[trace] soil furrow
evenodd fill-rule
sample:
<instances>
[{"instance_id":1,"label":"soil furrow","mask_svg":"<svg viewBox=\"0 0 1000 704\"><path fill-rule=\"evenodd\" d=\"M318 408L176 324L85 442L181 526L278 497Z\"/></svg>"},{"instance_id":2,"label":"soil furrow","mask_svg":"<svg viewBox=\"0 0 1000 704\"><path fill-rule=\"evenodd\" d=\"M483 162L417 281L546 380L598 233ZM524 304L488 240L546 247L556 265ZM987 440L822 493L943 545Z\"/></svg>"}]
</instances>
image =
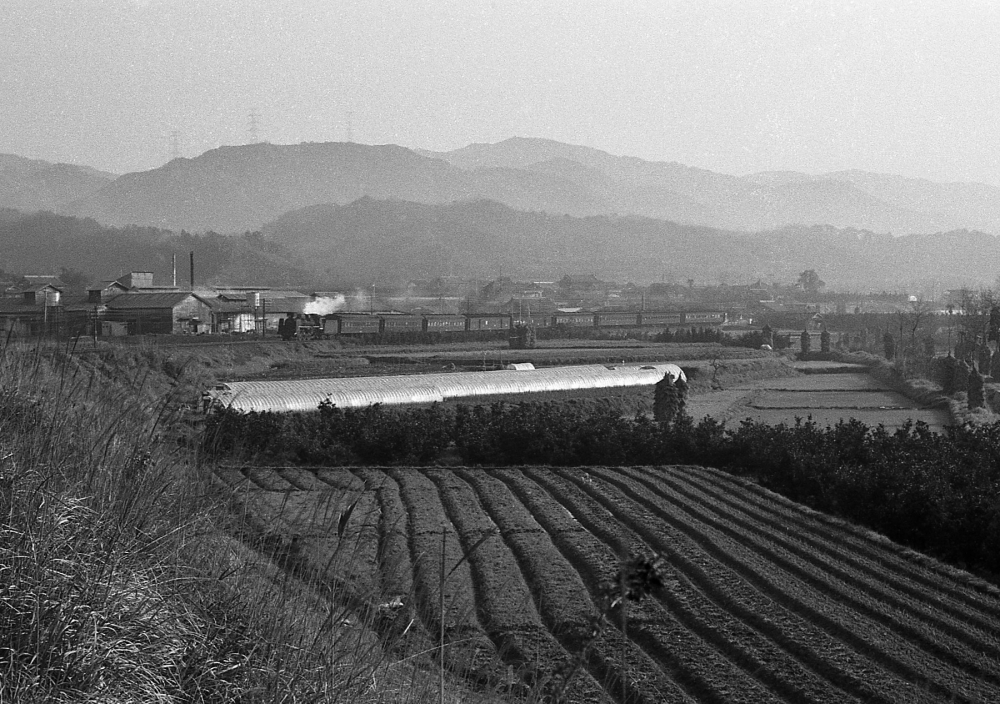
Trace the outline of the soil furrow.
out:
<instances>
[{"instance_id":1,"label":"soil furrow","mask_svg":"<svg viewBox=\"0 0 1000 704\"><path fill-rule=\"evenodd\" d=\"M501 535L517 559L535 600L536 607L549 629L565 648L579 657L592 632L598 611L578 572L559 552L546 532L503 483L480 470L461 471L460 475L474 489L482 506L501 531ZM687 701L676 684L641 650L615 630L606 628L585 657L595 677L613 696L617 696L621 686L620 656L626 657L627 702Z\"/></svg>"},{"instance_id":2,"label":"soil furrow","mask_svg":"<svg viewBox=\"0 0 1000 704\"><path fill-rule=\"evenodd\" d=\"M666 646L658 631L649 627L652 621L677 617L687 629L704 637L731 660L761 680L763 684L788 702L844 702L857 701L796 661L774 643L747 627L705 600L696 603L691 600L682 601L668 591L664 600L670 608L670 612L650 609L630 620L630 636L662 663L676 680L702 701L707 700L706 691L714 697L722 697L710 684L718 679L707 673L702 662L695 660L695 671L686 670L692 663L678 654L678 648ZM592 587L614 578L615 565L620 561L613 549L569 514L556 497L517 470L500 470L495 473L512 491L546 530L558 548ZM626 529L619 527L618 532L625 538ZM638 542L634 534L627 539ZM695 619L710 622L709 626Z\"/></svg>"},{"instance_id":3,"label":"soil furrow","mask_svg":"<svg viewBox=\"0 0 1000 704\"><path fill-rule=\"evenodd\" d=\"M424 474L437 486L445 512L457 531L464 553L468 558L479 618L506 661L516 665L529 685L541 684L554 673L569 668L572 657L548 630L535 606L533 597L515 556L501 537L494 535L481 542L484 537L498 532L497 527L480 504L471 487L460 479L450 470L424 470ZM568 684L567 696L574 701L592 701L606 697L593 675L604 674L592 671L582 673Z\"/></svg>"},{"instance_id":4,"label":"soil furrow","mask_svg":"<svg viewBox=\"0 0 1000 704\"><path fill-rule=\"evenodd\" d=\"M446 565L454 566L462 559L462 552L455 537L455 529L448 521L435 486L417 470L393 469L387 471L399 488L400 497L408 515L410 559L414 569L414 588L418 612L435 644L444 646L443 654L447 665L453 672L476 682L492 682L497 680L505 669L498 654L497 646L476 619L475 603L468 563L461 564L441 588L441 555L443 550ZM444 644L439 643L442 621L444 625ZM439 602L443 591L445 607L443 614ZM442 545L442 531L445 531L446 538Z\"/></svg>"},{"instance_id":5,"label":"soil furrow","mask_svg":"<svg viewBox=\"0 0 1000 704\"><path fill-rule=\"evenodd\" d=\"M681 554L670 555L638 530L613 514L607 506L575 483L552 473L532 470L528 472L557 501L564 505L593 535L606 543L615 553L632 550L635 544L669 557L668 561L675 573L677 579L658 595L667 613L700 637L724 641L720 646L732 650L738 643L750 651L756 638L751 634L756 631L773 640L776 645L816 674L796 681L807 688L819 676L817 700L833 686L866 701L889 702L879 693L886 688L871 687L867 678L859 677L837 657L830 656L841 645L817 634L810 634L805 626L782 613L779 606L769 603L755 603L746 608L732 594L749 591L747 585L732 574L705 572L703 559L690 560ZM759 617L769 606L772 612L767 619ZM794 621L791 626L777 627L790 620ZM777 662L784 661L779 654ZM871 664L863 661L865 668Z\"/></svg>"},{"instance_id":6,"label":"soil furrow","mask_svg":"<svg viewBox=\"0 0 1000 704\"><path fill-rule=\"evenodd\" d=\"M274 469L267 467L246 466L241 468L241 472L245 475L250 482L265 491L272 492L290 492L298 490L295 486L280 476Z\"/></svg>"},{"instance_id":7,"label":"soil furrow","mask_svg":"<svg viewBox=\"0 0 1000 704\"><path fill-rule=\"evenodd\" d=\"M922 592L919 599L892 589L867 573L837 559L836 554L815 543L800 544L806 541L806 531L798 531L792 536L728 503L724 511L714 499L698 489L673 480L668 470L657 477L622 467L621 472L644 484L664 499L674 502L702 520L756 551L770 555L772 560L814 587L834 590L858 611L892 629L944 660L994 684L1000 683L1000 646L995 639L982 632L977 625L957 623L949 620L926 604L935 602L935 593Z\"/></svg>"},{"instance_id":8,"label":"soil furrow","mask_svg":"<svg viewBox=\"0 0 1000 704\"><path fill-rule=\"evenodd\" d=\"M740 495L755 506L755 510L768 511L783 520L808 528L872 561L888 572L947 594L949 598L972 609L993 624L1000 623L1000 588L960 572L965 581L956 580L957 570L890 541L870 530L815 511L768 490L750 480L713 469L681 465L677 470L696 477L711 476L715 486L725 491Z\"/></svg>"},{"instance_id":9,"label":"soil furrow","mask_svg":"<svg viewBox=\"0 0 1000 704\"><path fill-rule=\"evenodd\" d=\"M783 595L785 605L823 628L860 652L868 653L886 668L913 682L918 682L935 695L970 702L1000 699L1000 692L965 672L932 658L930 654L917 648L885 627L844 606L824 592L794 577L785 569L788 565L769 560L707 524L699 521L678 505L666 506L645 487L622 475L599 471L593 474L651 513L652 520L672 532L681 534L715 559L722 562L763 591Z\"/></svg>"},{"instance_id":10,"label":"soil furrow","mask_svg":"<svg viewBox=\"0 0 1000 704\"><path fill-rule=\"evenodd\" d=\"M297 467L283 467L275 469L276 474L290 484L295 490L304 491L309 491L322 490L325 485L318 478L315 473L303 468Z\"/></svg>"},{"instance_id":11,"label":"soil furrow","mask_svg":"<svg viewBox=\"0 0 1000 704\"><path fill-rule=\"evenodd\" d=\"M792 516L792 512L775 510L767 504L749 499L748 492L733 493L718 482L714 471L683 467L669 467L671 477L723 506L761 524L769 526L776 534L803 544L810 553L821 552L869 577L875 583L911 599L922 607L930 609L931 613L940 616L938 620L960 632L973 631L985 641L983 645L1000 655L1000 641L988 634L1000 631L1000 621L963 600L954 598L954 583L947 589L935 582L917 578L911 563L909 573L898 570L884 560L872 558L856 547L848 550L846 531L837 532L825 524L807 517ZM662 468L644 468L636 471L647 477L657 477ZM944 620L944 616L962 622L962 626Z\"/></svg>"},{"instance_id":12,"label":"soil furrow","mask_svg":"<svg viewBox=\"0 0 1000 704\"><path fill-rule=\"evenodd\" d=\"M730 566L674 530L656 528L660 522L656 516L612 487L593 480L583 471L561 470L562 475L619 521L635 531L664 556L693 587L724 609L734 614L759 631L766 634L809 667L864 701L895 702L934 701L934 697L870 656L871 652L860 652L846 647L843 641L821 628L805 614L790 608L781 590L762 590ZM586 526L597 534L601 525Z\"/></svg>"}]
</instances>

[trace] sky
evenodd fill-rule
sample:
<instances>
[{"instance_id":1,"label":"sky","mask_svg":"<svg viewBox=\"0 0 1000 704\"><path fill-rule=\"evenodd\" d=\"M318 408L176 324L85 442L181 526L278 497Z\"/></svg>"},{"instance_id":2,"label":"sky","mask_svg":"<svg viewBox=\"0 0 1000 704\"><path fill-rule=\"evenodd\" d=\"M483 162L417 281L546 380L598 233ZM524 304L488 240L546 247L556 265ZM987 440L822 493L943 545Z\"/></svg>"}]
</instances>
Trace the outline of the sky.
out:
<instances>
[{"instance_id":1,"label":"sky","mask_svg":"<svg viewBox=\"0 0 1000 704\"><path fill-rule=\"evenodd\" d=\"M734 175L776 170L816 173L856 169L943 181L980 181L1000 187L1000 2L964 0L806 2L627 0L0 0L0 152L122 173L161 167L175 151L190 158L221 145L246 144L253 137L276 144L343 141L444 150L516 136L547 138L655 161L672 161Z\"/></svg>"}]
</instances>

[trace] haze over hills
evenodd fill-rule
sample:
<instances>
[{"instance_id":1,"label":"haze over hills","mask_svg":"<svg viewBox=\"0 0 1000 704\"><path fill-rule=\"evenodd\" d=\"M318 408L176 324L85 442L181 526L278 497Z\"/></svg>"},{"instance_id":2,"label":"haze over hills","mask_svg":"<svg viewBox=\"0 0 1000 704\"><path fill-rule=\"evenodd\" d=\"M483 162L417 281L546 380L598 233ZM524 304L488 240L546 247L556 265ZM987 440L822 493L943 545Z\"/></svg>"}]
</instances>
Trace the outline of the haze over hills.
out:
<instances>
[{"instance_id":1,"label":"haze over hills","mask_svg":"<svg viewBox=\"0 0 1000 704\"><path fill-rule=\"evenodd\" d=\"M566 273L592 273L611 281L644 283L693 279L701 283L747 283L758 278L768 281L794 281L802 270L816 269L831 288L841 290L912 290L993 284L1000 269L1000 239L984 233L964 231L903 237L826 226L790 227L751 235L648 218L612 216L573 217L518 211L492 201L470 201L433 205L365 198L345 206L318 205L285 214L263 228L267 238L299 254L333 280L394 282L452 274L493 280L500 274L531 280L551 278Z\"/></svg>"},{"instance_id":2,"label":"haze over hills","mask_svg":"<svg viewBox=\"0 0 1000 704\"><path fill-rule=\"evenodd\" d=\"M742 178L694 168L673 162L651 162L632 157L618 157L599 150L542 139L512 138L496 144L475 144L450 152L420 152L472 170L503 166L530 170L551 168L552 161L573 162L587 168L591 179L600 178L604 189L618 195L618 199L609 194L605 198L623 206L619 212L745 231L773 229L791 224L826 224L900 234L931 232L964 227L973 227L1000 234L1000 190L983 184L935 184L917 179L866 174L867 178L850 178L852 172L816 177L788 172L777 178L765 173ZM927 185L940 187L930 199ZM678 198L685 199L683 207L676 202Z\"/></svg>"},{"instance_id":3,"label":"haze over hills","mask_svg":"<svg viewBox=\"0 0 1000 704\"><path fill-rule=\"evenodd\" d=\"M55 210L67 203L94 193L113 181L118 176L88 167L29 159L11 154L0 154L0 208L14 208L25 211Z\"/></svg>"},{"instance_id":4,"label":"haze over hills","mask_svg":"<svg viewBox=\"0 0 1000 704\"><path fill-rule=\"evenodd\" d=\"M322 288L379 283L401 284L412 279L451 275L490 281L501 274L521 280L552 280L568 273L596 274L603 279L644 284L658 281L745 284L760 278L766 282L792 282L806 269L816 269L832 290L903 290L920 293L964 286L994 285L1000 268L1000 238L979 232L962 231L901 237L833 226L792 227L750 234L633 216L570 216L521 211L493 201L471 200L431 204L364 198L346 205L315 205L285 213L264 227L264 233L236 236L182 234L149 227L109 228L89 219L0 209L0 267L12 273L52 273L66 266L100 278L112 278L133 269L153 270L161 283L169 276L171 255L196 251L197 282Z\"/></svg>"},{"instance_id":5,"label":"haze over hills","mask_svg":"<svg viewBox=\"0 0 1000 704\"><path fill-rule=\"evenodd\" d=\"M64 210L70 214L90 217L109 225L144 224L165 228L203 231L236 232L258 229L262 224L290 210L320 203L348 203L364 196L436 203L492 196L517 208L588 214L603 211L584 188L564 178L503 169L473 173L394 145L370 146L351 143L312 143L296 145L257 144L215 149L193 159L177 159L158 169L125 175L96 194L75 201Z\"/></svg>"},{"instance_id":6,"label":"haze over hills","mask_svg":"<svg viewBox=\"0 0 1000 704\"><path fill-rule=\"evenodd\" d=\"M856 172L812 176L791 173L732 176L670 162L652 162L544 139L512 138L496 144L476 144L450 152L416 151L393 145L371 146L351 143L263 144L219 148L192 159L177 159L158 169L127 175L63 207L62 212L91 217L110 225L137 224L196 231L241 232L254 229L290 210L321 204L343 205L362 197L389 198L432 204L487 198L521 210L580 216L603 214L633 215L746 232L774 229L789 225L834 225L897 235L967 228L1000 234L1000 189L980 184L937 184L923 180Z\"/></svg>"},{"instance_id":7,"label":"haze over hills","mask_svg":"<svg viewBox=\"0 0 1000 704\"><path fill-rule=\"evenodd\" d=\"M92 221L48 212L26 213L0 208L0 267L8 273L31 274L56 274L63 268L81 272L93 281L113 279L131 271L149 271L154 273L154 282L160 286L170 285L173 255L182 261L178 284L184 288L190 284L187 267L183 263L189 251L196 255L196 284L249 282L253 284L290 287L312 285L314 270L287 249L256 234L231 237L214 234L199 235L183 234L147 227L110 228Z\"/></svg>"}]
</instances>

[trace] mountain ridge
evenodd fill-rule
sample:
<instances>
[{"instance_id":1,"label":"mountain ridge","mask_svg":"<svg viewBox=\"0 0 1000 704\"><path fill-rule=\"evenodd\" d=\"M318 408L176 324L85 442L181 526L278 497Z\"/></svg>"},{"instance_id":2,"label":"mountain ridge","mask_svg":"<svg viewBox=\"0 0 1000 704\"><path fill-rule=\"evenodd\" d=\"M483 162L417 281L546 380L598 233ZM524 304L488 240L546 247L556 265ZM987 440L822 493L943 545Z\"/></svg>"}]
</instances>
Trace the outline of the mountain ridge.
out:
<instances>
[{"instance_id":1,"label":"mountain ridge","mask_svg":"<svg viewBox=\"0 0 1000 704\"><path fill-rule=\"evenodd\" d=\"M66 202L80 198L95 192L115 179L117 175L97 170L91 167L31 159L11 154L0 154L0 208L12 208L25 211L56 210Z\"/></svg>"},{"instance_id":2,"label":"mountain ridge","mask_svg":"<svg viewBox=\"0 0 1000 704\"><path fill-rule=\"evenodd\" d=\"M528 280L545 280L563 274L585 272L621 282L683 281L689 278L702 282L794 281L802 270L816 269L832 288L869 291L919 287L942 288L993 284L1000 266L1000 239L990 234L965 230L899 237L858 229L827 226L789 227L750 234L635 216L596 215L581 218L520 211L490 200L466 201L433 205L365 198L346 205L322 204L287 213L263 227L264 237L294 251L333 277L359 282L400 281L454 274L487 280L503 274Z\"/></svg>"},{"instance_id":3,"label":"mountain ridge","mask_svg":"<svg viewBox=\"0 0 1000 704\"><path fill-rule=\"evenodd\" d=\"M586 217L592 215L633 215L749 233L792 225L835 225L903 235L967 228L1000 234L1000 189L983 184L945 183L853 170L815 176L793 172L766 172L740 177L664 161L649 161L540 138L513 138L494 144L474 144L449 152L411 149L396 145L365 145L348 142L303 143L296 145L257 144L221 147L192 158L176 159L157 169L126 174L53 210L92 219L115 227L133 224L181 230L237 233L257 229L286 212L321 203L346 204L365 196L428 203L489 199L526 211Z\"/></svg>"}]
</instances>

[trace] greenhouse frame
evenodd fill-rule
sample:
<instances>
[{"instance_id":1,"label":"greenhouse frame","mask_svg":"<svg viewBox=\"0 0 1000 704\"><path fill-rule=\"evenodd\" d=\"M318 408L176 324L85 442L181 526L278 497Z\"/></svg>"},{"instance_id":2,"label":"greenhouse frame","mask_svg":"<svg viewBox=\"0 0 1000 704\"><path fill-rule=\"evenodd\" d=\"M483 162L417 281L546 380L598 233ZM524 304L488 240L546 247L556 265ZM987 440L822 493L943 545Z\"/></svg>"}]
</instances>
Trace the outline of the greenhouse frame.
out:
<instances>
[{"instance_id":1,"label":"greenhouse frame","mask_svg":"<svg viewBox=\"0 0 1000 704\"><path fill-rule=\"evenodd\" d=\"M670 362L629 366L584 365L526 370L508 370L389 376L267 381L243 381L220 384L205 393L203 397L205 410L222 407L244 412L261 411L282 412L315 411L324 400L340 408L358 408L377 404L390 405L424 404L449 400L485 396L655 385L668 375L674 380L686 378L680 367Z\"/></svg>"}]
</instances>

